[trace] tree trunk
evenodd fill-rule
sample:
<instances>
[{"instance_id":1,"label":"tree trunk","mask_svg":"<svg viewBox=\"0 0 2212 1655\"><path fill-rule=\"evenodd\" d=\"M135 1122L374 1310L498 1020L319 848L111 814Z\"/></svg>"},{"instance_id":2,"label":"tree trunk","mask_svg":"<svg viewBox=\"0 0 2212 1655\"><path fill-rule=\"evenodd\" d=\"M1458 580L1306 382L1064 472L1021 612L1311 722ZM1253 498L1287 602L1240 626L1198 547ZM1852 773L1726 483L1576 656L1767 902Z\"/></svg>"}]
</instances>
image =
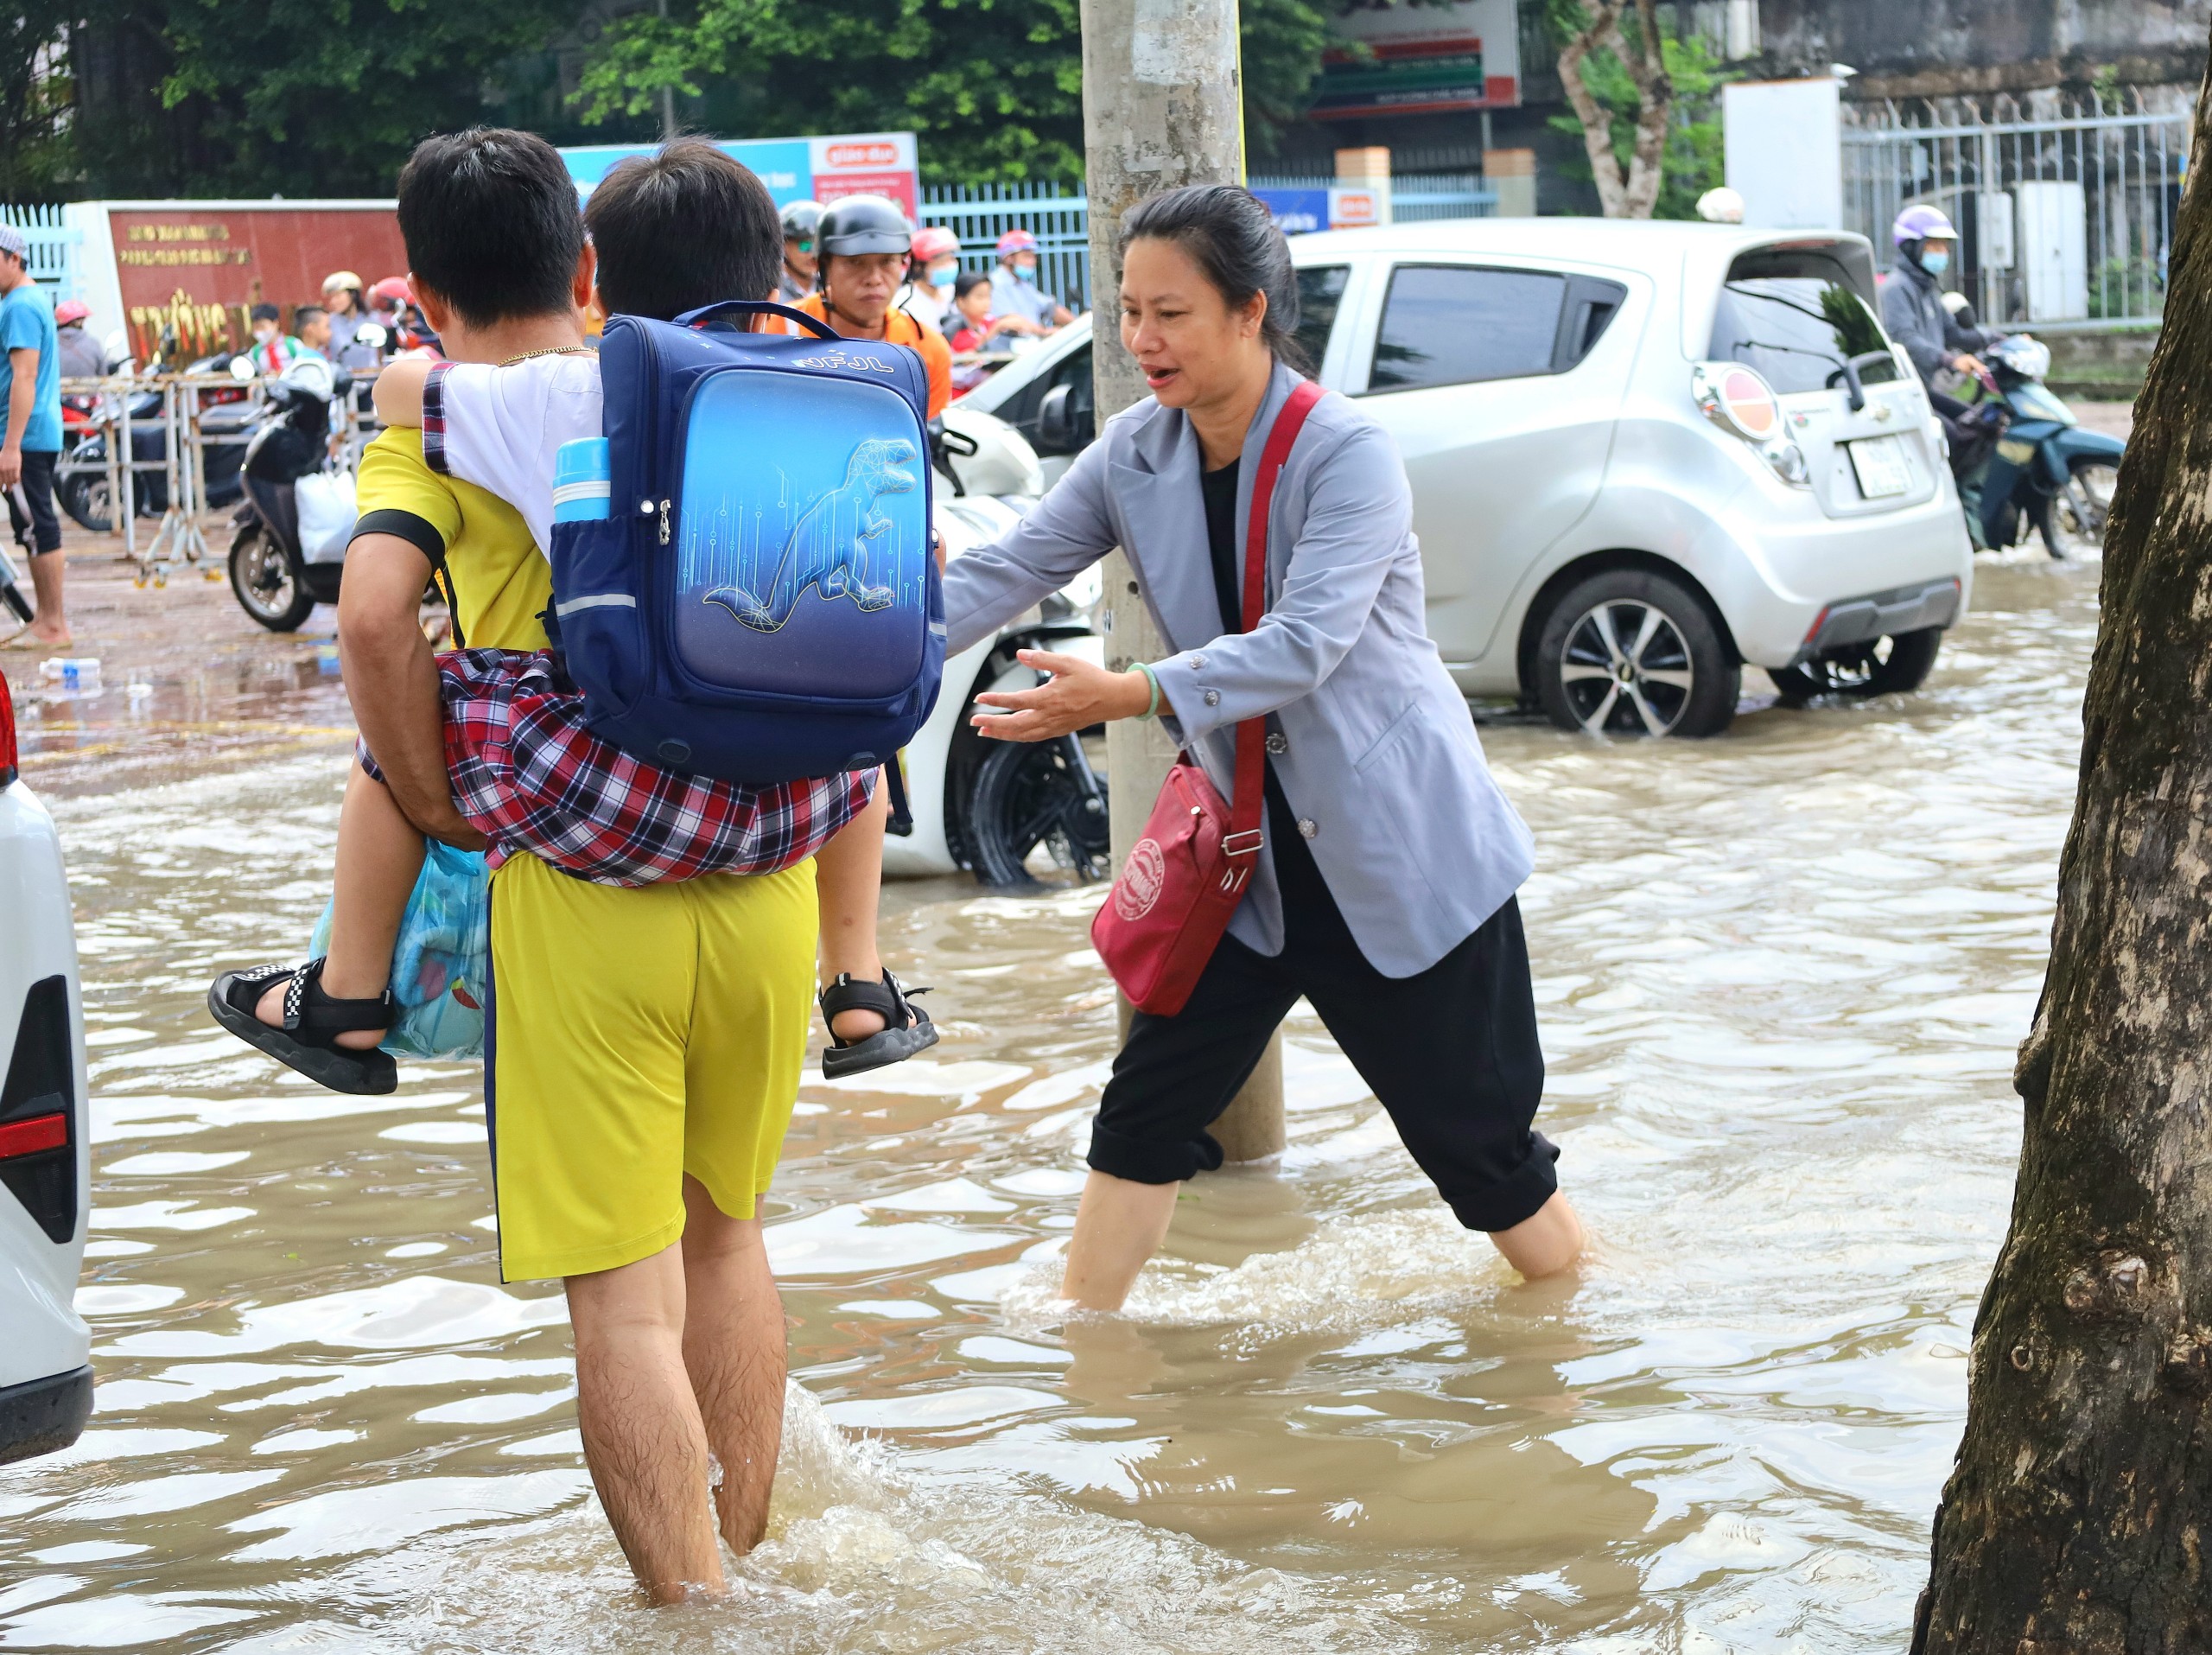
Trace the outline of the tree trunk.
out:
<instances>
[{"instance_id":1,"label":"tree trunk","mask_svg":"<svg viewBox=\"0 0 2212 1655\"><path fill-rule=\"evenodd\" d=\"M2075 818L2062 861L2051 954L2041 1003L2015 1072L2025 1124L2012 1224L1977 1319L1966 1432L1935 1524L1930 1585L1921 1599L1912 1645L1916 1655L2151 1655L2212 1649L2212 1592L2204 1555L2212 1533L2212 385L2200 366L2212 353L2212 215L2202 183L2212 98L2201 95L2172 253L2164 330L2143 391L2106 543L2101 625L2085 701L2083 752Z\"/></svg>"},{"instance_id":2,"label":"tree trunk","mask_svg":"<svg viewBox=\"0 0 2212 1655\"><path fill-rule=\"evenodd\" d=\"M1654 0L1597 0L1590 22L1560 49L1557 68L1563 89L1580 125L1603 214L1609 218L1649 219L1656 205L1662 181L1663 152L1673 106L1673 87L1665 69ZM1639 100L1630 158L1625 175L1614 149L1611 115L1585 83L1582 70L1591 52L1610 48L1625 67ZM1637 12L1637 47L1630 48L1623 29L1624 16L1632 3Z\"/></svg>"}]
</instances>

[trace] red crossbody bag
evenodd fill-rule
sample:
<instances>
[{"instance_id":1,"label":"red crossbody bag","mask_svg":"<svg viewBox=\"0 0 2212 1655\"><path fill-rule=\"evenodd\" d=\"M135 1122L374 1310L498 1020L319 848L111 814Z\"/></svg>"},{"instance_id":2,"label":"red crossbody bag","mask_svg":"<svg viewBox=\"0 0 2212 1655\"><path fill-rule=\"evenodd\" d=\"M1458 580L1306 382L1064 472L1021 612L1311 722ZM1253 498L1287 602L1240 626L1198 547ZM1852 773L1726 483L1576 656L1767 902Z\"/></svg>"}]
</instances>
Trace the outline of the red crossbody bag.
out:
<instances>
[{"instance_id":1,"label":"red crossbody bag","mask_svg":"<svg viewBox=\"0 0 2212 1655\"><path fill-rule=\"evenodd\" d=\"M1170 768L1141 838L1133 848L1091 926L1092 943L1124 994L1138 1009L1162 1016L1180 1013L1243 899L1262 841L1265 720L1255 717L1236 726L1233 800L1226 805L1205 773L1186 754ZM1318 385L1300 379L1269 430L1249 500L1241 632L1255 630L1264 611L1268 532L1274 487L1308 414L1323 395Z\"/></svg>"}]
</instances>

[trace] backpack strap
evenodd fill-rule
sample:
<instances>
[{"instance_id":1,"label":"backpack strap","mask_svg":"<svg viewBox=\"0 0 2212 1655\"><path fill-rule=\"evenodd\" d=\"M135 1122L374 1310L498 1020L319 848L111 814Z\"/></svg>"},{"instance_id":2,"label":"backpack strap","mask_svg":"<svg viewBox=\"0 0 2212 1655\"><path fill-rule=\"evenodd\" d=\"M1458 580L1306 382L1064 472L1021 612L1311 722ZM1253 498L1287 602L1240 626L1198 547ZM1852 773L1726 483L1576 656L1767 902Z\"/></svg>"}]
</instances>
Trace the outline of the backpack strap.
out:
<instances>
[{"instance_id":1,"label":"backpack strap","mask_svg":"<svg viewBox=\"0 0 2212 1655\"><path fill-rule=\"evenodd\" d=\"M773 301L727 300L683 313L673 319L675 326L695 327L730 314L771 315L798 323L818 337L838 341L842 337L823 321L802 310Z\"/></svg>"}]
</instances>

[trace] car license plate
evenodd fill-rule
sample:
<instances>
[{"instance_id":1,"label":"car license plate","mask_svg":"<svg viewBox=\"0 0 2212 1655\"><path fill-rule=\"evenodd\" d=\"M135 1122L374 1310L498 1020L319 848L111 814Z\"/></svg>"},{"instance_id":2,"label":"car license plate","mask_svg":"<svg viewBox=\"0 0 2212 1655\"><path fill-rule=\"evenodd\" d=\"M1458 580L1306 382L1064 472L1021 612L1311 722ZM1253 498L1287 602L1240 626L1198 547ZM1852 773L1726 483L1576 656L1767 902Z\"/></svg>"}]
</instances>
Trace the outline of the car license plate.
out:
<instances>
[{"instance_id":1,"label":"car license plate","mask_svg":"<svg viewBox=\"0 0 2212 1655\"><path fill-rule=\"evenodd\" d=\"M1902 437L1891 435L1847 442L1847 446L1860 491L1867 500L1878 500L1905 493L1910 490L1912 477Z\"/></svg>"}]
</instances>

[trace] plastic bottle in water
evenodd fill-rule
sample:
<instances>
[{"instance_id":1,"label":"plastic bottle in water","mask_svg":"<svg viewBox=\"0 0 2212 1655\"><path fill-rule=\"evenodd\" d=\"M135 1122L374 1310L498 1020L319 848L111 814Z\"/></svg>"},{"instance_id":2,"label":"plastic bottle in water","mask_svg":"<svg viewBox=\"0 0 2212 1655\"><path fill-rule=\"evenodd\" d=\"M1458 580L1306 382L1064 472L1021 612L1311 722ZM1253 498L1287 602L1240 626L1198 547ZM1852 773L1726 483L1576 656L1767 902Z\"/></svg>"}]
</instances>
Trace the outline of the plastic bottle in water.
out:
<instances>
[{"instance_id":1,"label":"plastic bottle in water","mask_svg":"<svg viewBox=\"0 0 2212 1655\"><path fill-rule=\"evenodd\" d=\"M41 663L41 678L43 684L64 695L96 696L103 691L102 665L99 658L48 658Z\"/></svg>"},{"instance_id":2,"label":"plastic bottle in water","mask_svg":"<svg viewBox=\"0 0 2212 1655\"><path fill-rule=\"evenodd\" d=\"M611 469L608 442L605 437L575 439L564 443L556 450L553 493L555 523L605 519L611 516Z\"/></svg>"}]
</instances>

